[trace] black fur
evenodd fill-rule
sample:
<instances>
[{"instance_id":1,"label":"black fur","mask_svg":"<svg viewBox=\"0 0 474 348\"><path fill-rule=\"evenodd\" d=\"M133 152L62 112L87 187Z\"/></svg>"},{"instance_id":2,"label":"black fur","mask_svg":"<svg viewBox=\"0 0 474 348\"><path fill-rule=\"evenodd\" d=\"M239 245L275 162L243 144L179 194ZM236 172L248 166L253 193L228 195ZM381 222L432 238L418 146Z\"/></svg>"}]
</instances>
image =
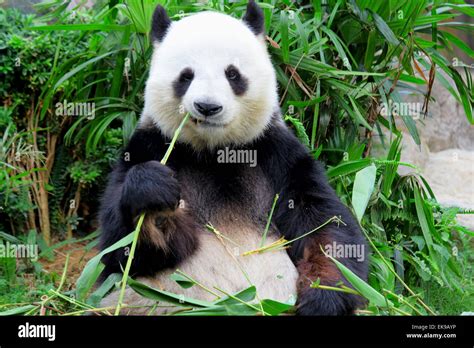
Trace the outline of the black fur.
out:
<instances>
[{"instance_id":1,"label":"black fur","mask_svg":"<svg viewBox=\"0 0 474 348\"><path fill-rule=\"evenodd\" d=\"M225 73L231 87L233 91L237 96L241 96L242 95L247 91L248 85L248 79L241 75L240 71L233 65L229 65L226 70Z\"/></svg>"},{"instance_id":2,"label":"black fur","mask_svg":"<svg viewBox=\"0 0 474 348\"><path fill-rule=\"evenodd\" d=\"M357 223L348 209L344 206L328 183L322 165L318 162L313 160L308 152L295 136L282 127L274 124L258 144L259 154L266 154L259 156L259 164L263 166L264 170L271 179L276 192L280 193L280 202L276 210L274 219L280 232L287 240L292 239L321 225L333 216L339 216L346 225L336 227L332 225L306 238L301 239L295 242L288 251L291 258L296 263L302 258L305 248L313 239L317 239L323 231L327 231L330 239L326 243L334 241L339 244L364 245L367 259L368 248ZM308 289L304 293L300 293L298 297L298 315L339 315L350 314L356 308L361 306L362 302L360 297L340 292L312 289ZM367 261L359 262L355 259L348 258L338 260L363 279L367 279L368 269ZM288 203L294 202L294 207Z\"/></svg>"},{"instance_id":3,"label":"black fur","mask_svg":"<svg viewBox=\"0 0 474 348\"><path fill-rule=\"evenodd\" d=\"M175 209L179 202L180 190L172 169L159 163L158 159L164 155L165 150L163 138L159 137L156 142L152 137L157 134L153 132L142 132L137 130L129 143L123 156L110 175L108 185L102 198L100 215L101 237L101 249L105 249L131 232L135 228L137 216L142 212L149 211L165 211ZM130 275L153 275L159 270L176 266L180 262L193 253L197 246L197 237L190 232L195 229L193 216L188 217L178 217L173 223L180 233L172 234L168 241L171 254L159 248L144 238L140 240L133 262ZM102 260L106 266L101 276L102 280L112 273L121 271L125 264L128 256L123 248L105 255Z\"/></svg>"},{"instance_id":4,"label":"black fur","mask_svg":"<svg viewBox=\"0 0 474 348\"><path fill-rule=\"evenodd\" d=\"M243 18L243 20L256 36L257 35L263 34L264 30L264 15L262 9L256 4L254 0L250 0L248 3L246 12Z\"/></svg>"},{"instance_id":5,"label":"black fur","mask_svg":"<svg viewBox=\"0 0 474 348\"><path fill-rule=\"evenodd\" d=\"M180 191L179 184L173 171L167 166L163 165L157 161L150 161L138 164L129 169L125 177L120 204L124 215L129 213L134 216L147 211L157 211L173 210L178 206L180 198ZM160 191L159 195L154 194Z\"/></svg>"},{"instance_id":6,"label":"black fur","mask_svg":"<svg viewBox=\"0 0 474 348\"><path fill-rule=\"evenodd\" d=\"M171 21L165 9L160 5L158 5L155 10L153 14L151 29L151 36L153 41L161 42L166 35L168 29L171 24ZM256 35L263 34L264 30L264 16L263 12L260 7L256 4L254 0L250 0L248 3L246 12L243 18L243 20L246 24L252 31Z\"/></svg>"},{"instance_id":7,"label":"black fur","mask_svg":"<svg viewBox=\"0 0 474 348\"><path fill-rule=\"evenodd\" d=\"M166 10L160 5L158 5L155 10L153 14L151 29L151 35L152 41L156 41L161 42L164 38L170 25L171 25L171 21L167 14Z\"/></svg>"},{"instance_id":8,"label":"black fur","mask_svg":"<svg viewBox=\"0 0 474 348\"><path fill-rule=\"evenodd\" d=\"M175 96L175 97L179 98L183 97L191 84L193 79L194 79L194 73L192 69L190 68L185 68L180 74L177 79L173 82L173 88Z\"/></svg>"},{"instance_id":9,"label":"black fur","mask_svg":"<svg viewBox=\"0 0 474 348\"><path fill-rule=\"evenodd\" d=\"M162 136L159 130L153 127L136 130L125 151L129 161L120 160L112 174L102 203L101 218L101 245L104 249L133 230L133 223L140 211L172 209L179 199L179 185L183 191L181 178L194 173L192 186L195 194L187 193L189 219L201 225L213 220L217 211L226 205L240 209L244 219L265 221L270 201L252 203L256 197L250 182L258 180L257 186L264 182L269 182L272 198L275 193L281 194L273 220L279 232L288 240L296 237L322 224L336 214L347 224L338 226L332 224L311 236L298 240L287 250L294 263L301 266L305 252L318 253L311 245L322 237L327 238L320 244L336 242L342 244L366 244L357 224L349 211L340 201L326 180L323 167L312 158L306 149L286 126L276 116L261 138L250 144L238 148L257 150L258 164L254 169L245 164L229 164L217 163L216 151L197 152L188 145L177 143L166 167L158 163L165 152L169 140ZM192 222L188 221L183 233L176 233L169 243L172 252L168 254L143 240L138 246L132 268L133 275L150 275L162 269L176 266L193 252L198 244L192 233ZM298 293L298 315L340 315L352 313L362 303L358 297L340 292L318 290L306 288ZM106 268L104 275L121 270L119 264L125 265L126 257L121 250L103 257ZM358 262L354 259L347 258L339 260L363 279L367 279L367 261ZM294 201L294 207L289 207L289 200ZM311 277L311 273L302 277Z\"/></svg>"}]
</instances>

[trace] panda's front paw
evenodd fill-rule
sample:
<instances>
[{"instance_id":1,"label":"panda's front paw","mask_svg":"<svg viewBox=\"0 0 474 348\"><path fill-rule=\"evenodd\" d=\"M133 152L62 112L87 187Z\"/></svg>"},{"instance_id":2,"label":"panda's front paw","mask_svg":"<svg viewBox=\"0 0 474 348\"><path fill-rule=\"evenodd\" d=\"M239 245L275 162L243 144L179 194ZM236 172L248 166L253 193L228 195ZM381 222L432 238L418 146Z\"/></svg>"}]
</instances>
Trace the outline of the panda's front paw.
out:
<instances>
[{"instance_id":1,"label":"panda's front paw","mask_svg":"<svg viewBox=\"0 0 474 348\"><path fill-rule=\"evenodd\" d=\"M180 190L179 183L173 170L157 161L149 161L133 166L127 173L123 185L122 194L120 203L122 208L128 213L136 215L142 212L151 211L157 211L174 210L178 207L180 199Z\"/></svg>"}]
</instances>

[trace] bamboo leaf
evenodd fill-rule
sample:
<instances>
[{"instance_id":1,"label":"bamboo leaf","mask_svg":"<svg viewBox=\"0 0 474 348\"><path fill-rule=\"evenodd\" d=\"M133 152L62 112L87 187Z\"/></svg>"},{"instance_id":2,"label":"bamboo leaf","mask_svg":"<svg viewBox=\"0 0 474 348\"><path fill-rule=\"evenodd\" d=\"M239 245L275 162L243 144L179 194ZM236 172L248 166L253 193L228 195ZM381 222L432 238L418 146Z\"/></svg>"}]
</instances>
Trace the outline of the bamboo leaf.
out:
<instances>
[{"instance_id":1,"label":"bamboo leaf","mask_svg":"<svg viewBox=\"0 0 474 348\"><path fill-rule=\"evenodd\" d=\"M240 301L248 302L253 301L256 296L256 287L254 286L250 286L250 287L239 292L235 294L232 297L228 296L224 297L218 301L214 302L217 305L227 305L231 304L240 303L236 298L242 300Z\"/></svg>"},{"instance_id":2,"label":"bamboo leaf","mask_svg":"<svg viewBox=\"0 0 474 348\"><path fill-rule=\"evenodd\" d=\"M170 292L156 289L149 286L145 284L135 280L129 277L127 282L130 287L136 292L142 296L150 299L158 301L162 301L176 305L180 306L207 307L211 307L212 303L191 298L180 295L175 294Z\"/></svg>"},{"instance_id":3,"label":"bamboo leaf","mask_svg":"<svg viewBox=\"0 0 474 348\"><path fill-rule=\"evenodd\" d=\"M327 174L329 178L333 178L339 176L344 176L358 171L368 166L372 163L371 159L361 159L363 160L351 161L347 161L334 167L328 169Z\"/></svg>"},{"instance_id":4,"label":"bamboo leaf","mask_svg":"<svg viewBox=\"0 0 474 348\"><path fill-rule=\"evenodd\" d=\"M390 307L394 304L380 293L364 281L343 264L331 256L326 254L336 265L342 274L353 287L362 295L372 303L380 307Z\"/></svg>"},{"instance_id":5,"label":"bamboo leaf","mask_svg":"<svg viewBox=\"0 0 474 348\"><path fill-rule=\"evenodd\" d=\"M290 304L280 302L270 299L266 299L262 300L261 304L263 308L266 313L274 316L282 314L291 310L294 306Z\"/></svg>"},{"instance_id":6,"label":"bamboo leaf","mask_svg":"<svg viewBox=\"0 0 474 348\"><path fill-rule=\"evenodd\" d=\"M280 24L279 28L281 37L280 45L283 58L284 63L289 63L289 47L288 26L288 16L286 12L287 11L281 11L280 14Z\"/></svg>"},{"instance_id":7,"label":"bamboo leaf","mask_svg":"<svg viewBox=\"0 0 474 348\"><path fill-rule=\"evenodd\" d=\"M89 297L86 302L86 303L92 305L90 306L98 307L100 304L100 302L107 293L113 288L115 284L121 280L122 275L118 273L111 273L107 278Z\"/></svg>"},{"instance_id":8,"label":"bamboo leaf","mask_svg":"<svg viewBox=\"0 0 474 348\"><path fill-rule=\"evenodd\" d=\"M55 31L59 30L72 31L106 31L104 32L111 31L123 31L127 30L128 25L104 24L99 24L94 23L90 24L59 24L39 26L34 26L25 28L29 30L46 31Z\"/></svg>"},{"instance_id":9,"label":"bamboo leaf","mask_svg":"<svg viewBox=\"0 0 474 348\"><path fill-rule=\"evenodd\" d=\"M423 207L424 203L419 189L415 184L414 189L414 195L416 210L422 233L426 243L429 252L432 257L433 262L435 259L433 245L433 241L430 229L426 215ZM435 267L438 268L437 264L434 264Z\"/></svg>"},{"instance_id":10,"label":"bamboo leaf","mask_svg":"<svg viewBox=\"0 0 474 348\"><path fill-rule=\"evenodd\" d=\"M53 88L53 90L55 90L60 86L67 80L79 72L83 70L87 67L104 58L118 53L119 52L123 50L124 49L118 49L120 50L115 50L95 57L79 65L71 70L60 78L56 83Z\"/></svg>"},{"instance_id":11,"label":"bamboo leaf","mask_svg":"<svg viewBox=\"0 0 474 348\"><path fill-rule=\"evenodd\" d=\"M98 254L88 261L76 283L76 296L79 300L84 299L87 293L92 287L103 269L103 264L100 263L100 261L105 254L109 253L118 249L123 248L131 244L133 239L133 232L132 232Z\"/></svg>"},{"instance_id":12,"label":"bamboo leaf","mask_svg":"<svg viewBox=\"0 0 474 348\"><path fill-rule=\"evenodd\" d=\"M309 147L310 144L308 134L307 136L305 128L304 126L299 119L292 117L287 115L286 117L285 115L285 121L289 121L294 127L296 135L305 146Z\"/></svg>"},{"instance_id":13,"label":"bamboo leaf","mask_svg":"<svg viewBox=\"0 0 474 348\"><path fill-rule=\"evenodd\" d=\"M400 44L399 40L397 38L392 30L386 22L376 13L370 10L369 10L371 13L374 20L374 24L378 30L390 44L395 45L395 46Z\"/></svg>"},{"instance_id":14,"label":"bamboo leaf","mask_svg":"<svg viewBox=\"0 0 474 348\"><path fill-rule=\"evenodd\" d=\"M8 316L24 314L29 311L39 306L31 305L26 305L24 306L16 307L8 310L2 311L0 311L0 316Z\"/></svg>"},{"instance_id":15,"label":"bamboo leaf","mask_svg":"<svg viewBox=\"0 0 474 348\"><path fill-rule=\"evenodd\" d=\"M374 58L376 43L376 32L373 30L369 32L367 43L364 60L364 64L365 68L367 71L371 71Z\"/></svg>"},{"instance_id":16,"label":"bamboo leaf","mask_svg":"<svg viewBox=\"0 0 474 348\"><path fill-rule=\"evenodd\" d=\"M191 287L195 285L197 283L192 280L191 279L180 274L175 272L176 273L174 273L170 275L170 279L171 279L180 285L182 288L186 289Z\"/></svg>"},{"instance_id":17,"label":"bamboo leaf","mask_svg":"<svg viewBox=\"0 0 474 348\"><path fill-rule=\"evenodd\" d=\"M353 188L352 197L352 204L357 218L360 224L361 221L374 188L375 182L377 167L373 164L361 170L356 174Z\"/></svg>"}]
</instances>

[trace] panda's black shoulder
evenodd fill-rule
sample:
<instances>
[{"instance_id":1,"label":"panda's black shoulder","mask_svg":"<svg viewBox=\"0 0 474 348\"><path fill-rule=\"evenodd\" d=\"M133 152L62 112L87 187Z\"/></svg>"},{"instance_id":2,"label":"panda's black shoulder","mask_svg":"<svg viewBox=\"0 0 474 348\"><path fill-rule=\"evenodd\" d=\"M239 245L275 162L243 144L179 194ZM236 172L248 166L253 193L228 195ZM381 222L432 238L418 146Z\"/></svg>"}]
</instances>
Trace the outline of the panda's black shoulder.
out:
<instances>
[{"instance_id":1,"label":"panda's black shoulder","mask_svg":"<svg viewBox=\"0 0 474 348\"><path fill-rule=\"evenodd\" d=\"M257 151L257 156L259 164L266 173L276 187L280 188L286 185L290 179L297 180L301 180L302 185L307 181L324 183L327 181L324 166L311 155L308 148L302 144L291 129L287 127L281 119L274 117L262 136L256 141L254 145Z\"/></svg>"},{"instance_id":2,"label":"panda's black shoulder","mask_svg":"<svg viewBox=\"0 0 474 348\"><path fill-rule=\"evenodd\" d=\"M160 161L166 152L167 144L169 141L155 125L146 125L137 127L127 144L123 149L122 162L125 165L130 167L136 164L153 160Z\"/></svg>"},{"instance_id":3,"label":"panda's black shoulder","mask_svg":"<svg viewBox=\"0 0 474 348\"><path fill-rule=\"evenodd\" d=\"M172 138L166 136L155 124L145 124L137 127L127 144L124 148L122 157L120 164L127 169L137 164L149 161L161 161L169 147ZM209 163L215 159L215 152L211 153L205 152L201 154L193 149L191 145L177 141L174 146L172 153L168 160L167 165L175 170L184 166L192 165L200 162Z\"/></svg>"}]
</instances>

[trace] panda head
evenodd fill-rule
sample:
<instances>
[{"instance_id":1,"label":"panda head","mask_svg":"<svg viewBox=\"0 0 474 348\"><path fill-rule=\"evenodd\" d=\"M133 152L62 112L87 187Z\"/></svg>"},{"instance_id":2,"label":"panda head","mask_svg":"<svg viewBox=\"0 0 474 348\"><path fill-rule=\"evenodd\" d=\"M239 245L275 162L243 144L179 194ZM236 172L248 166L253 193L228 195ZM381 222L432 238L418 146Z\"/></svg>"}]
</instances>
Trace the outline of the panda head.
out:
<instances>
[{"instance_id":1,"label":"panda head","mask_svg":"<svg viewBox=\"0 0 474 348\"><path fill-rule=\"evenodd\" d=\"M189 16L177 21L171 21L163 8L158 6L153 15L151 32L154 48L149 75L145 92L145 105L141 122L148 124L150 120L167 136L172 137L186 112L190 113L191 117L184 127L180 135L180 140L190 144L197 149L214 148L228 144L244 144L250 142L263 133L278 105L277 89L275 73L265 46L263 11L251 0L248 5L246 13L242 20L215 12L204 12Z\"/></svg>"}]
</instances>

